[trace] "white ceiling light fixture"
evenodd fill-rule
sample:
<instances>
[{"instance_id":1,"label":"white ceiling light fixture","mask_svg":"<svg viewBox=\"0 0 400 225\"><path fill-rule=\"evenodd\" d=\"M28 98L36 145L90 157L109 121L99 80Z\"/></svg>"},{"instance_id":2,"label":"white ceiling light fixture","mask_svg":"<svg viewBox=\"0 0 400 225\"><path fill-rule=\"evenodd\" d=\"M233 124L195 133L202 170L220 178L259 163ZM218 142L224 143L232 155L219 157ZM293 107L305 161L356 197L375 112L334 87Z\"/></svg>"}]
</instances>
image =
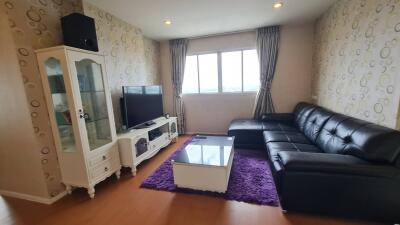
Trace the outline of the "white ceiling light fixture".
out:
<instances>
[{"instance_id":1,"label":"white ceiling light fixture","mask_svg":"<svg viewBox=\"0 0 400 225\"><path fill-rule=\"evenodd\" d=\"M273 4L273 8L275 9L279 9L279 8L283 7L283 3L281 2L276 2Z\"/></svg>"},{"instance_id":2,"label":"white ceiling light fixture","mask_svg":"<svg viewBox=\"0 0 400 225\"><path fill-rule=\"evenodd\" d=\"M164 24L167 26L168 26L172 25L172 21L168 19L166 20L164 20Z\"/></svg>"}]
</instances>

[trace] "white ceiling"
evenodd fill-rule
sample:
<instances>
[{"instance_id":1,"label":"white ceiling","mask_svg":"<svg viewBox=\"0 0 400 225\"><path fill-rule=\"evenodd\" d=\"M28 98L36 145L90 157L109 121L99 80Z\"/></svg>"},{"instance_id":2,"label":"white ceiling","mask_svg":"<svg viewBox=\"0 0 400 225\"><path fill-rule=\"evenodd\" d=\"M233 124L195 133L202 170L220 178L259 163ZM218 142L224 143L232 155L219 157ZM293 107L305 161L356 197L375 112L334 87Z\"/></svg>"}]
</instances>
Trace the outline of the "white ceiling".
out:
<instances>
[{"instance_id":1,"label":"white ceiling","mask_svg":"<svg viewBox=\"0 0 400 225\"><path fill-rule=\"evenodd\" d=\"M273 9L272 5L276 0L87 0L98 7L107 11L141 29L145 36L158 40L193 37L247 30L269 25L278 25L295 24L311 22L324 12L335 0L280 0L285 5L280 9ZM170 19L173 24L168 27L164 25L163 20Z\"/></svg>"}]
</instances>

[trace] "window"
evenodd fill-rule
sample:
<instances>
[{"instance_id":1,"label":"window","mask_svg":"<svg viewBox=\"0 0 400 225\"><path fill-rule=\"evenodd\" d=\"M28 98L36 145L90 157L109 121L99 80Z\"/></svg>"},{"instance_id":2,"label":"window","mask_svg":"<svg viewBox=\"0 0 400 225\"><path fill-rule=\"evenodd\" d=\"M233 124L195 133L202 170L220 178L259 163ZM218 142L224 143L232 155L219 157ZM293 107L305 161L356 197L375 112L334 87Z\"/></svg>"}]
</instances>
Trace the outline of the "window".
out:
<instances>
[{"instance_id":1,"label":"window","mask_svg":"<svg viewBox=\"0 0 400 225\"><path fill-rule=\"evenodd\" d=\"M187 56L184 75L183 88L183 93L198 93L239 92L253 92L258 91L260 85L259 82L259 67L258 58L256 50L239 50L241 51L220 52L216 53L206 54Z\"/></svg>"},{"instance_id":2,"label":"window","mask_svg":"<svg viewBox=\"0 0 400 225\"><path fill-rule=\"evenodd\" d=\"M243 51L243 91L256 91L259 89L260 85L260 76L259 67L258 56L256 50L246 50L248 51Z\"/></svg>"},{"instance_id":3,"label":"window","mask_svg":"<svg viewBox=\"0 0 400 225\"><path fill-rule=\"evenodd\" d=\"M200 87L200 93L214 93L218 92L218 67L217 54L207 54L203 55L199 55L198 58L198 71Z\"/></svg>"},{"instance_id":4,"label":"window","mask_svg":"<svg viewBox=\"0 0 400 225\"><path fill-rule=\"evenodd\" d=\"M238 92L242 91L242 51L235 51L233 52L227 52L221 53L222 67L222 91L225 92Z\"/></svg>"},{"instance_id":5,"label":"window","mask_svg":"<svg viewBox=\"0 0 400 225\"><path fill-rule=\"evenodd\" d=\"M197 60L197 56L187 56L186 59L185 69L184 76L182 91L184 93L198 93L198 73Z\"/></svg>"}]
</instances>

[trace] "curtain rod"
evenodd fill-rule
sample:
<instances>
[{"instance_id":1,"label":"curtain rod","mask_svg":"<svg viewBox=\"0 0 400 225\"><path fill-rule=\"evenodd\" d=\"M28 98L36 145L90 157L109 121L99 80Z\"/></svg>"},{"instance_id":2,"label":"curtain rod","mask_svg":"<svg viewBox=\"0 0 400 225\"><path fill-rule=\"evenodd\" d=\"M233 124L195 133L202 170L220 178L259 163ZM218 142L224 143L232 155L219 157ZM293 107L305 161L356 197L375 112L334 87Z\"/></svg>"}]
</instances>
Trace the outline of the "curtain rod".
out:
<instances>
[{"instance_id":1,"label":"curtain rod","mask_svg":"<svg viewBox=\"0 0 400 225\"><path fill-rule=\"evenodd\" d=\"M228 32L219 33L206 35L196 36L188 37L185 39L191 40L203 38L213 37L227 35L241 33L253 31L256 31L256 29L248 29L244 30Z\"/></svg>"}]
</instances>

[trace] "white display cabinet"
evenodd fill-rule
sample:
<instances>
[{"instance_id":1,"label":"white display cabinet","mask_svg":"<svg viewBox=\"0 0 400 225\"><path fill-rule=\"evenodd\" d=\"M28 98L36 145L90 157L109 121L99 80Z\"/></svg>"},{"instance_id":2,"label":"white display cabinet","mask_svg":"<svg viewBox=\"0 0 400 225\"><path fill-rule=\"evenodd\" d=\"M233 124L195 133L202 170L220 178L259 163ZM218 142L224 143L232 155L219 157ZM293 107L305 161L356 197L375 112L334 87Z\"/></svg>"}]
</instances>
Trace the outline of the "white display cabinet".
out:
<instances>
[{"instance_id":1,"label":"white display cabinet","mask_svg":"<svg viewBox=\"0 0 400 225\"><path fill-rule=\"evenodd\" d=\"M105 68L105 61L104 56L98 53L65 46L60 46L42 49L36 51L40 71L54 139L62 176L62 181L66 186L67 192L71 193L72 187L87 187L90 198L94 198L95 192L94 186L114 173L119 179L121 167L110 93Z\"/></svg>"}]
</instances>

